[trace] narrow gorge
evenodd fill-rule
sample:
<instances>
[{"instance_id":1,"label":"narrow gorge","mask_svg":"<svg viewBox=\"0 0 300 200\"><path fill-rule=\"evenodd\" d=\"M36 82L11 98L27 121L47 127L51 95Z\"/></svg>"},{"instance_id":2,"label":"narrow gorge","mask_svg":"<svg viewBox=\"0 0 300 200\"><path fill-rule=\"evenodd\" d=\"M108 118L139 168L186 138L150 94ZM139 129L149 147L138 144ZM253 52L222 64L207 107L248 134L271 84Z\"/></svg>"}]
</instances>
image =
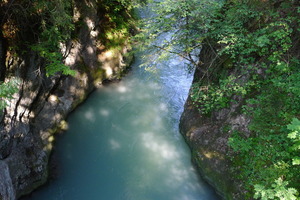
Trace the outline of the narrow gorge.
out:
<instances>
[{"instance_id":1,"label":"narrow gorge","mask_svg":"<svg viewBox=\"0 0 300 200\"><path fill-rule=\"evenodd\" d=\"M298 200L300 189L299 175L300 159L299 155L300 143L300 38L300 4L298 0L165 0L161 1L151 0L2 0L0 7L0 200L29 199L90 199L143 200L170 199L174 200L261 199ZM49 168L50 158L53 166Z\"/></svg>"}]
</instances>

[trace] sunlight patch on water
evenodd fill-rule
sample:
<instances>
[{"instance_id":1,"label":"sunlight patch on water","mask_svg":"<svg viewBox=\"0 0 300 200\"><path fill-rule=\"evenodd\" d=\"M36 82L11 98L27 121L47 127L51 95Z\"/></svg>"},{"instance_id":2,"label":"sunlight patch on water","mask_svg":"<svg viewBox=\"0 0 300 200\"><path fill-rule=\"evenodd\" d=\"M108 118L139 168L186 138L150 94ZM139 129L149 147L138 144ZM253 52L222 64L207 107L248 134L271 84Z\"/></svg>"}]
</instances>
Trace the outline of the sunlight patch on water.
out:
<instances>
[{"instance_id":1,"label":"sunlight patch on water","mask_svg":"<svg viewBox=\"0 0 300 200\"><path fill-rule=\"evenodd\" d=\"M84 117L88 120L94 122L96 118L95 119L95 115L93 111L92 110L88 110L90 111L86 111L84 114Z\"/></svg>"},{"instance_id":2,"label":"sunlight patch on water","mask_svg":"<svg viewBox=\"0 0 300 200\"><path fill-rule=\"evenodd\" d=\"M106 109L103 108L99 110L101 111L99 112L101 116L102 116L106 117L110 115L110 111Z\"/></svg>"},{"instance_id":3,"label":"sunlight patch on water","mask_svg":"<svg viewBox=\"0 0 300 200\"><path fill-rule=\"evenodd\" d=\"M118 86L118 91L121 93L126 93L128 90L125 86L120 84L119 88Z\"/></svg>"},{"instance_id":4,"label":"sunlight patch on water","mask_svg":"<svg viewBox=\"0 0 300 200\"><path fill-rule=\"evenodd\" d=\"M121 147L120 143L113 139L112 138L109 142L111 146L111 149L114 150L120 149Z\"/></svg>"},{"instance_id":5,"label":"sunlight patch on water","mask_svg":"<svg viewBox=\"0 0 300 200\"><path fill-rule=\"evenodd\" d=\"M156 134L149 132L141 134L143 145L151 151L154 156L160 155L161 159L158 156L158 161L162 161L161 158L170 160L174 160L179 157L178 153L177 152L171 144L165 142Z\"/></svg>"},{"instance_id":6,"label":"sunlight patch on water","mask_svg":"<svg viewBox=\"0 0 300 200\"><path fill-rule=\"evenodd\" d=\"M168 112L168 108L166 104L164 103L160 103L159 106L159 110L161 111Z\"/></svg>"}]
</instances>

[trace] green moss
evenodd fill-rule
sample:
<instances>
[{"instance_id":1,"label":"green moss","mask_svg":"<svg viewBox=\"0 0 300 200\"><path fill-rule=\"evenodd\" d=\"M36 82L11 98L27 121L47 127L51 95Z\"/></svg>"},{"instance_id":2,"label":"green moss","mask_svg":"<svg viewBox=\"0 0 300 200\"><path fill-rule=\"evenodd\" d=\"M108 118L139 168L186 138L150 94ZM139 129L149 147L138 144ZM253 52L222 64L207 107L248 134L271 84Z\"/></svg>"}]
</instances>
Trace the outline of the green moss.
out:
<instances>
[{"instance_id":1,"label":"green moss","mask_svg":"<svg viewBox=\"0 0 300 200\"><path fill-rule=\"evenodd\" d=\"M95 84L102 83L102 81L106 78L105 71L105 70L100 67L99 67L95 69L91 72L91 74Z\"/></svg>"},{"instance_id":2,"label":"green moss","mask_svg":"<svg viewBox=\"0 0 300 200\"><path fill-rule=\"evenodd\" d=\"M229 170L230 169L226 170L226 174L222 174L218 172L213 169L211 161L208 160L210 159L204 158L200 158L198 154L202 155L204 153L200 150L201 151L193 150L192 153L192 158L197 167L200 172L200 174L204 177L206 181L212 185L219 194L225 198L225 199L230 200L234 199L233 195L237 193L236 189L232 183L230 177L233 177L229 174ZM224 165L224 169L229 167ZM217 158L212 158L215 159L219 159Z\"/></svg>"}]
</instances>

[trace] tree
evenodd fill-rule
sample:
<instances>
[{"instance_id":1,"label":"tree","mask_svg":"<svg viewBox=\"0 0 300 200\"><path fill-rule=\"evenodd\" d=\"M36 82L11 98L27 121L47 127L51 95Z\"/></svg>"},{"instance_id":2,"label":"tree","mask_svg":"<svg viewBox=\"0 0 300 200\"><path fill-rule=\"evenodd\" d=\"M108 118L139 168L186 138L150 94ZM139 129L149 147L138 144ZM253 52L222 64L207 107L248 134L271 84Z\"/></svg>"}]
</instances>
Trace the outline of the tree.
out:
<instances>
[{"instance_id":1,"label":"tree","mask_svg":"<svg viewBox=\"0 0 300 200\"><path fill-rule=\"evenodd\" d=\"M166 0L164 1L148 1L151 5L153 13L151 17L143 21L142 33L137 36L140 40L144 41L141 46L144 48L151 48L162 60L168 53L175 54L188 61L188 66L198 66L198 56L205 34L209 28L211 20L221 6L223 4L217 1L203 0L180 0L178 1ZM161 37L168 34L167 38ZM155 43L154 41L160 41Z\"/></svg>"}]
</instances>

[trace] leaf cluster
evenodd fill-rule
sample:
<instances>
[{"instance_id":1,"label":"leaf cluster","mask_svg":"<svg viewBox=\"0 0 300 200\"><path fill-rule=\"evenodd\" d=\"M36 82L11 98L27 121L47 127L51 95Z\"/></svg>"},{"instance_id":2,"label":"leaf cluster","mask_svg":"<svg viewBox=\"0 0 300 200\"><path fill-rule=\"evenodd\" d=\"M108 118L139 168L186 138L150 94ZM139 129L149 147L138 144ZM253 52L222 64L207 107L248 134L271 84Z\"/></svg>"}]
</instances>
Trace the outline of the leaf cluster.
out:
<instances>
[{"instance_id":1,"label":"leaf cluster","mask_svg":"<svg viewBox=\"0 0 300 200\"><path fill-rule=\"evenodd\" d=\"M232 75L221 80L216 84L213 83L204 87L202 83L197 82L192 85L191 93L191 97L195 106L197 107L202 114L207 115L211 113L212 111L217 110L224 108L228 108L232 103L235 103L234 96L240 96L244 97L248 91L251 86L250 82L245 84L242 84L237 81L238 78Z\"/></svg>"},{"instance_id":2,"label":"leaf cluster","mask_svg":"<svg viewBox=\"0 0 300 200\"><path fill-rule=\"evenodd\" d=\"M67 66L63 64L63 56L60 50L59 45L67 42L71 38L71 34L75 27L73 22L72 1L70 0L65 1L61 0L55 0L53 1L40 1L34 2L33 8L41 20L39 28L40 32L38 38L38 43L29 45L31 49L39 54L46 62L46 68L45 66L47 76L55 75L58 71L65 75L75 75L75 71L72 70Z\"/></svg>"},{"instance_id":3,"label":"leaf cluster","mask_svg":"<svg viewBox=\"0 0 300 200\"><path fill-rule=\"evenodd\" d=\"M7 102L12 99L13 99L13 95L17 92L18 92L19 80L17 79L13 79L8 82L2 83L0 83L0 112L1 114L1 110L5 108L7 106Z\"/></svg>"}]
</instances>

